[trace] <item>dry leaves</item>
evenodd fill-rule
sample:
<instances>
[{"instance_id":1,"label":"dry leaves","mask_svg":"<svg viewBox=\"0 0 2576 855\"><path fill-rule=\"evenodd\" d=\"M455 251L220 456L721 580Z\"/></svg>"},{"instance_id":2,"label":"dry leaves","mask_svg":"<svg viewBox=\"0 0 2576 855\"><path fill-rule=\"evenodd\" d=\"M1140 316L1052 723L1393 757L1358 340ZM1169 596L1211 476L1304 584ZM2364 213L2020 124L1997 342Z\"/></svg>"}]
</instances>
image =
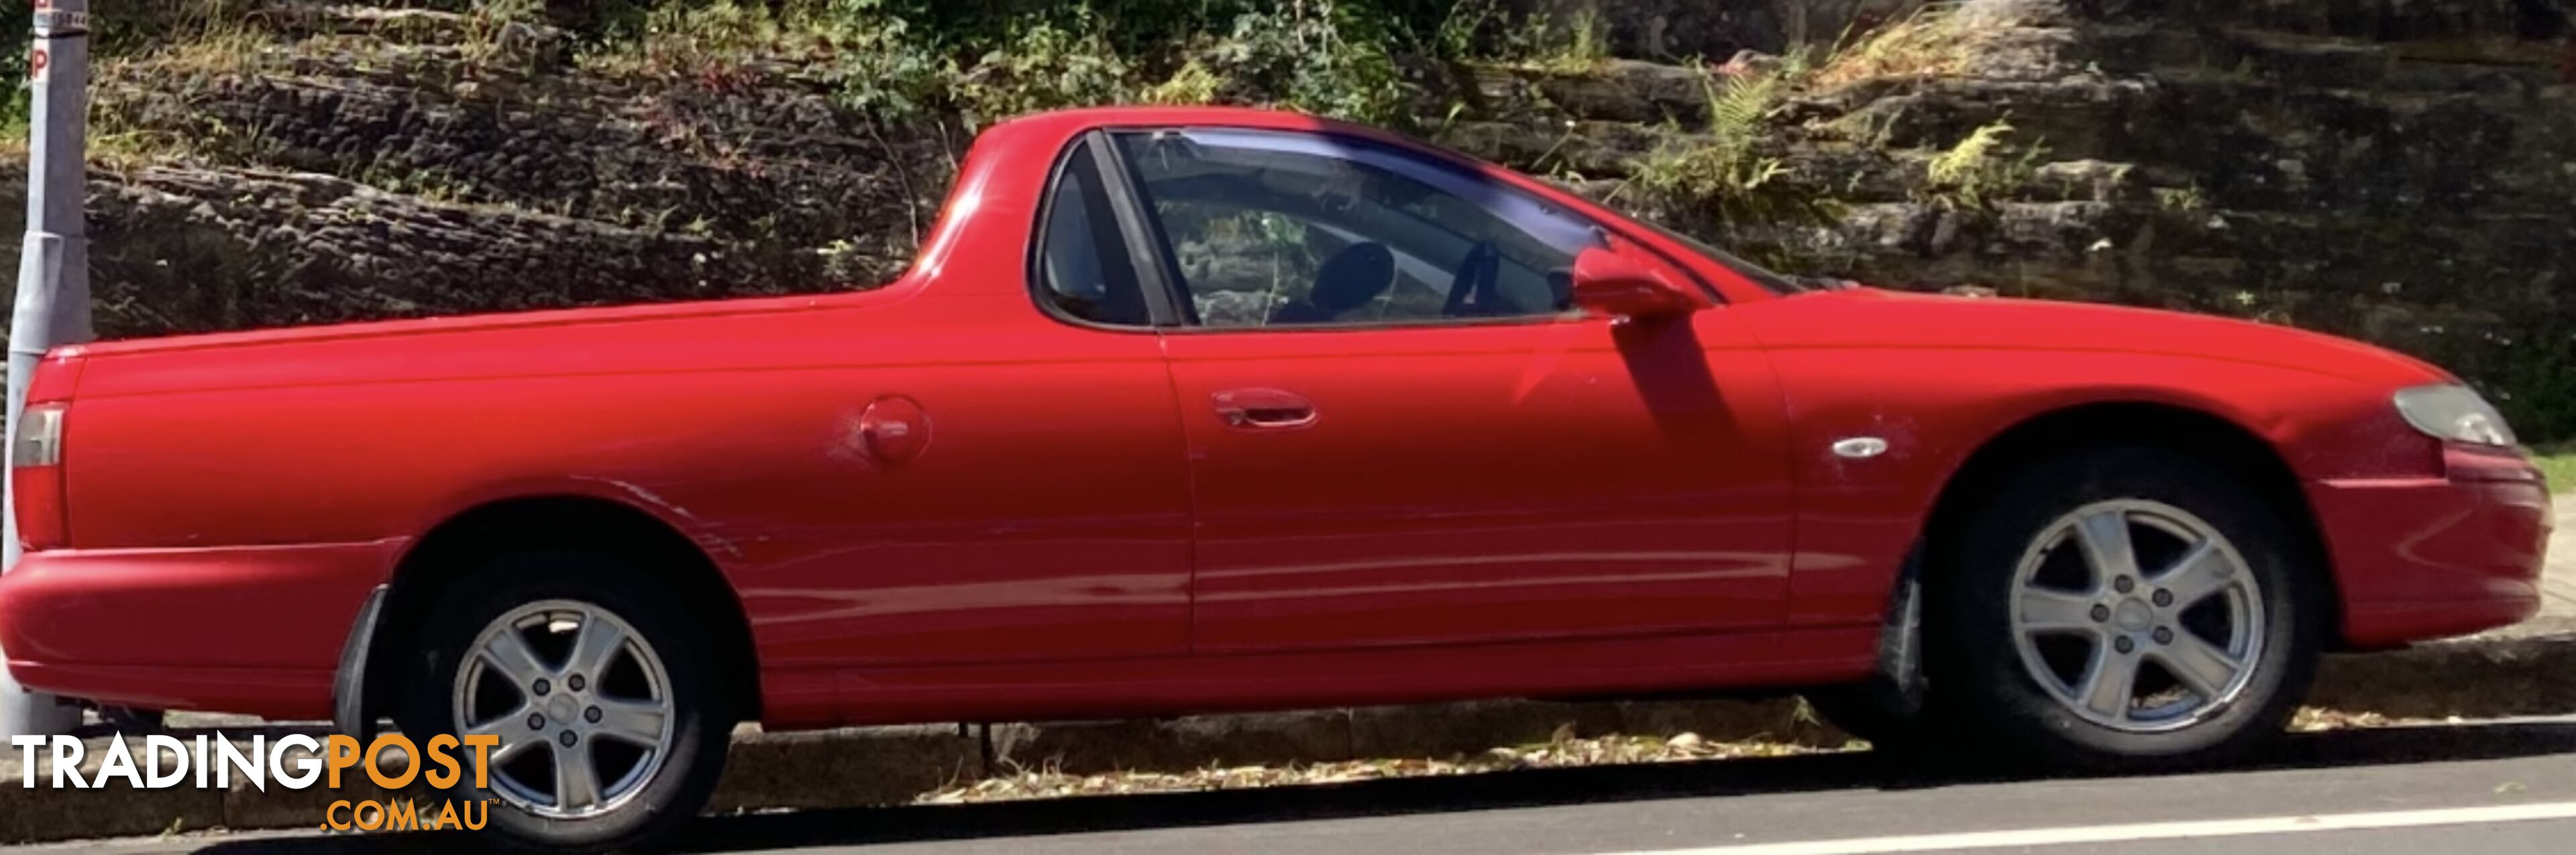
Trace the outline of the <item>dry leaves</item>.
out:
<instances>
[{"instance_id":1,"label":"dry leaves","mask_svg":"<svg viewBox=\"0 0 2576 855\"><path fill-rule=\"evenodd\" d=\"M1478 774L1522 769L1688 761L1745 757L1765 757L1853 750L1865 745L1857 742L1834 749L1767 741L1709 743L1690 733L1670 738L1616 735L1590 739L1573 737L1570 728L1560 728L1555 741L1541 745L1491 749L1481 754L1440 759L1380 759L1284 766L1213 767L1189 772L1124 772L1078 775L1047 768L1023 770L925 794L918 803L945 804L1083 796L1247 789L1276 786L1329 784L1385 779Z\"/></svg>"},{"instance_id":2,"label":"dry leaves","mask_svg":"<svg viewBox=\"0 0 2576 855\"><path fill-rule=\"evenodd\" d=\"M2373 712L2355 712L2303 706L2294 716L2289 730L2301 733L2334 730L2375 728L2433 723L2430 719L2394 718Z\"/></svg>"},{"instance_id":3,"label":"dry leaves","mask_svg":"<svg viewBox=\"0 0 2576 855\"><path fill-rule=\"evenodd\" d=\"M1613 735L1599 738L1577 738L1570 727L1560 728L1551 743L1489 750L1481 754L1440 759L1379 759L1283 766L1212 767L1186 772L1124 772L1073 775L1053 768L1029 769L945 788L920 796L918 804L949 804L1039 799L1080 796L1231 790L1297 785L1319 785L1386 779L1482 774L1523 769L1676 762L1831 753L1865 749L1868 744L1855 741L1835 748L1770 740L1712 742L1690 732L1671 737ZM2295 716L2290 730L2304 732L2420 724L2426 720L2392 718L2379 714L2304 707Z\"/></svg>"}]
</instances>

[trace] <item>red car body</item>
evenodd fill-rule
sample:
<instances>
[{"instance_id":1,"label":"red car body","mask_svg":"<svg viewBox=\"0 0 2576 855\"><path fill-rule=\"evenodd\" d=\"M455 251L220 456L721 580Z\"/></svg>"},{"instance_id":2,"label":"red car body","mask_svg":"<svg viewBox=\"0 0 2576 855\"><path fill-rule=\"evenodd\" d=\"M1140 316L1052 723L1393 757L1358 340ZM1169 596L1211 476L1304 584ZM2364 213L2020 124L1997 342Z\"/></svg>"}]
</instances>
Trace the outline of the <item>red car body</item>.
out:
<instances>
[{"instance_id":1,"label":"red car body","mask_svg":"<svg viewBox=\"0 0 2576 855\"><path fill-rule=\"evenodd\" d=\"M2534 612L2549 494L2521 455L2442 442L2409 427L2389 404L2393 390L2451 379L2420 362L2345 340L2223 319L2098 306L1841 289L1785 295L1576 196L1487 164L1471 169L1602 223L1642 268L1707 284L1686 319L1640 335L1600 315L1520 323L1293 331L1111 330L1061 321L1032 305L1031 226L1058 153L1099 127L1242 127L1356 136L1448 159L1395 137L1303 116L1223 109L1115 109L1048 114L996 126L977 143L913 271L885 287L856 293L426 320L106 343L52 353L29 400L65 403L59 542L41 541L0 583L0 642L18 679L34 688L117 704L235 711L288 719L326 716L361 607L380 585L400 593L425 545L491 507L582 507L699 553L722 581L698 599L738 622L764 720L774 726L1091 716L1503 696L1564 696L1853 682L1871 671L1893 585L1961 468L2020 429L2067 413L2162 412L2224 426L2275 454L2333 571L2340 643L2365 649L2501 626ZM1232 419L1271 396L1307 405L1307 421L1269 428ZM1860 434L1885 440L1886 453L1855 461L1830 448Z\"/></svg>"}]
</instances>

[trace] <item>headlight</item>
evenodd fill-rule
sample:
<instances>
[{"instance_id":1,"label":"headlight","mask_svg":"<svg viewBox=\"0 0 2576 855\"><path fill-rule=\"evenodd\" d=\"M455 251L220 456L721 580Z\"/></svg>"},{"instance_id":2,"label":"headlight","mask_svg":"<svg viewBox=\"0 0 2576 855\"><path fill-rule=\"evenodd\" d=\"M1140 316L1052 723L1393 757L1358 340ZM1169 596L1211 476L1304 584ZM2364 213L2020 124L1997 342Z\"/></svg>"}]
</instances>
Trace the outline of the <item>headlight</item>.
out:
<instances>
[{"instance_id":1,"label":"headlight","mask_svg":"<svg viewBox=\"0 0 2576 855\"><path fill-rule=\"evenodd\" d=\"M2395 407L2407 422L2420 431L2443 440L2491 446L2513 446L2515 438L2502 416L2473 390L2460 385L2432 385L2403 389L2394 396Z\"/></svg>"}]
</instances>

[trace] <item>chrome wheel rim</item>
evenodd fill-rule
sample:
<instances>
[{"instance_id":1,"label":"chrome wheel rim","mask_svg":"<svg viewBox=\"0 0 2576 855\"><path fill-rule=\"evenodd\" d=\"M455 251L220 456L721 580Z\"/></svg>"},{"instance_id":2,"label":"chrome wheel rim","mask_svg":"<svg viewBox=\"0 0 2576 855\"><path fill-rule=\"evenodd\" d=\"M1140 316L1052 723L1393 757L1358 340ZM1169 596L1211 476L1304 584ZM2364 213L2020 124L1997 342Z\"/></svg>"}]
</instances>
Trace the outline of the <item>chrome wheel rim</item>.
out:
<instances>
[{"instance_id":1,"label":"chrome wheel rim","mask_svg":"<svg viewBox=\"0 0 2576 855\"><path fill-rule=\"evenodd\" d=\"M2027 547L2014 577L2010 618L2013 640L2028 675L2059 704L2086 721L2124 732L2153 733L2187 728L2227 708L2245 691L2263 654L2265 613L2262 588L2241 555L2215 528L2186 510L2149 500L2117 500L2089 504L2054 520Z\"/></svg>"},{"instance_id":2,"label":"chrome wheel rim","mask_svg":"<svg viewBox=\"0 0 2576 855\"><path fill-rule=\"evenodd\" d=\"M653 781L670 754L675 710L667 671L650 644L624 620L598 605L569 600L547 600L523 605L495 619L477 636L456 673L452 713L462 734L498 736L499 742L487 758L491 791L513 807L550 819L584 818L618 809Z\"/></svg>"}]
</instances>

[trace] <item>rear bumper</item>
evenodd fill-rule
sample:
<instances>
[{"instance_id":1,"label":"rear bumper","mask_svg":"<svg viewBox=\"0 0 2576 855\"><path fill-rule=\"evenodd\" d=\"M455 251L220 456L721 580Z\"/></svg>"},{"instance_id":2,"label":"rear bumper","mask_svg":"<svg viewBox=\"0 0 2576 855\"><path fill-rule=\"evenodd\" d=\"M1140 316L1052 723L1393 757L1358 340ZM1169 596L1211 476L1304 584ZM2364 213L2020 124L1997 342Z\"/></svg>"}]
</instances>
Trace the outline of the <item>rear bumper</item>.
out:
<instances>
[{"instance_id":1,"label":"rear bumper","mask_svg":"<svg viewBox=\"0 0 2576 855\"><path fill-rule=\"evenodd\" d=\"M110 704L247 713L273 718L327 719L332 712L332 681L347 635L369 592L387 577L407 538L366 543L307 546L140 550L66 550L31 553L0 579L0 650L5 650L12 675L33 689Z\"/></svg>"},{"instance_id":2,"label":"rear bumper","mask_svg":"<svg viewBox=\"0 0 2576 855\"><path fill-rule=\"evenodd\" d=\"M2455 449L2445 452L2445 478L2327 480L2310 483L2307 488L2340 581L2344 644L2354 649L2372 649L2477 632L2516 623L2537 613L2540 605L2539 579L2552 522L2550 495L2537 469L2520 456Z\"/></svg>"}]
</instances>

